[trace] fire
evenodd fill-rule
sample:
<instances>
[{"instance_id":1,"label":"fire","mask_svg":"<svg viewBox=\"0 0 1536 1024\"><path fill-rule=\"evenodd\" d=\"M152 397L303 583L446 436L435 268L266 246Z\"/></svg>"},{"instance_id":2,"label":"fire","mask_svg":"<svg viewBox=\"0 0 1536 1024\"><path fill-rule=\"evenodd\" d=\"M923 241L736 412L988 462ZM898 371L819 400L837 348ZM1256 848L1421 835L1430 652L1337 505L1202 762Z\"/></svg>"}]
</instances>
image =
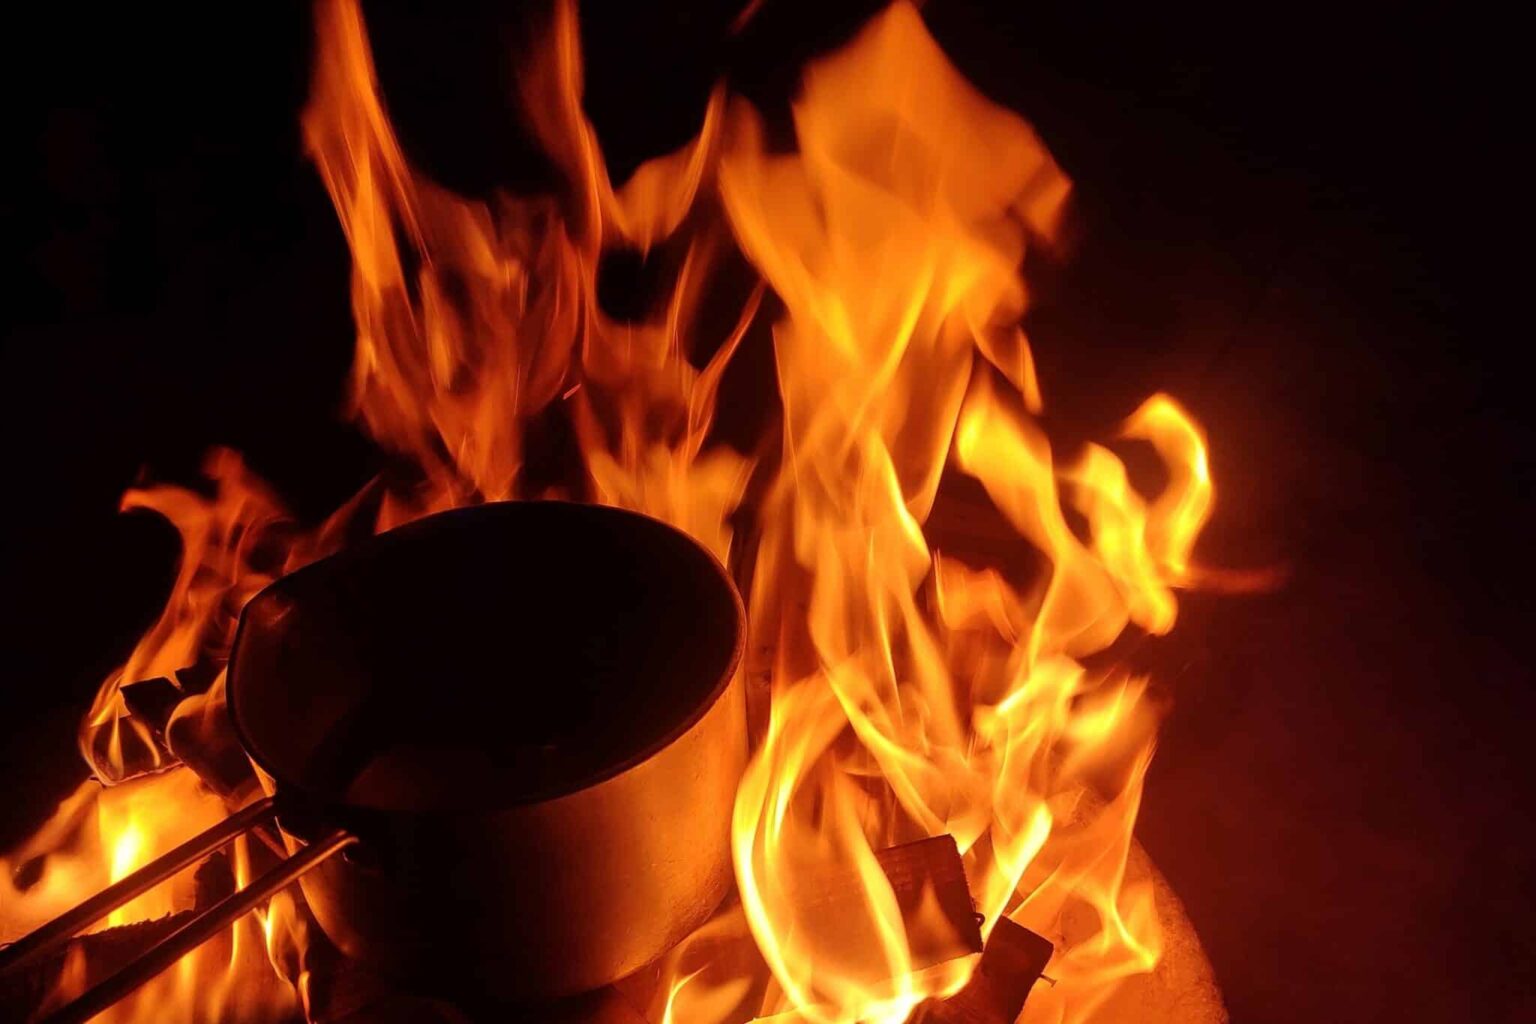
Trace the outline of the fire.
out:
<instances>
[{"instance_id":1,"label":"fire","mask_svg":"<svg viewBox=\"0 0 1536 1024\"><path fill-rule=\"evenodd\" d=\"M15 939L227 816L227 808L187 770L177 770L105 787L91 780L66 799L38 833L0 863L0 908L4 909L0 941ZM182 1020L280 1021L297 1004L293 995L278 985L243 986L241 982L268 974L260 920L243 919L229 934L202 947L97 1020L114 1023ZM163 921L196 905L199 887L218 885L217 870L211 883L196 867L185 869L166 884L137 897L87 931L94 933L131 923ZM84 989L88 962L93 956L111 960L111 952L75 950L66 956L59 987L46 1005L55 1009ZM251 876L246 850L233 846L228 852L229 884L244 884Z\"/></svg>"},{"instance_id":2,"label":"fire","mask_svg":"<svg viewBox=\"0 0 1536 1024\"><path fill-rule=\"evenodd\" d=\"M158 509L182 531L184 563L163 615L101 692L82 727L81 747L97 776L5 868L37 877L4 893L0 938L11 938L162 852L250 795L239 786L214 794L188 768L222 712L222 666L240 606L268 581L363 534L460 504L514 497L562 497L624 506L676 524L748 574L754 676L766 678L766 720L736 801L732 838L740 899L669 955L652 1020L717 1022L788 1013L809 1021L903 1021L922 1000L963 986L971 961L923 965L875 850L946 832L956 838L986 934L1003 915L1057 941L1052 987L1036 986L1025 1021L1089 1022L1122 979L1153 968L1161 946L1150 884L1128 884L1125 867L1157 721L1142 678L1092 659L1131 627L1160 635L1175 625L1177 589L1206 581L1191 554L1214 497L1202 428L1168 395L1155 395L1126 419L1120 439L1149 444L1167 471L1160 493L1142 495L1108 446L1061 459L1043 430L1044 399L1020 321L1029 300L1019 269L1027 246L1050 245L1071 186L1027 122L977 93L946 60L911 4L893 4L843 50L810 66L794 109L795 151L770 152L756 111L717 90L695 140L614 186L581 105L582 67L574 7L559 5L517 85L534 136L574 186L566 197L504 196L489 205L451 194L412 168L386 113L356 0L319 0L317 60L303 132L352 250L356 339L351 412L373 437L416 469L409 483L378 480L317 528L302 527L230 451L209 457L210 494L161 485L129 493L123 505ZM286 893L223 946L209 945L114 1012L121 1021L234 1017L223 994L257 985L250 946L259 942L298 992L268 1003L241 998L242 1018L273 1017L312 997L301 967L307 925ZM1035 577L946 554L929 537L947 495L975 485L1042 565ZM747 454L719 439L715 415L726 370L750 333L771 329L777 406L765 401L764 442ZM596 300L600 257L618 245L646 252L664 244L681 254L675 279L650 315L632 323L607 316ZM723 338L699 336L720 257L734 246L762 275ZM835 863L858 879L850 913L829 922L796 905L796 881ZM169 676L184 696L163 739L128 706L125 683ZM529 460L551 420L576 439L577 464L552 471ZM106 924L146 920L187 906L186 886L138 898ZM771 325L760 315L769 292L781 303ZM240 844L234 859L243 881L251 854Z\"/></svg>"}]
</instances>

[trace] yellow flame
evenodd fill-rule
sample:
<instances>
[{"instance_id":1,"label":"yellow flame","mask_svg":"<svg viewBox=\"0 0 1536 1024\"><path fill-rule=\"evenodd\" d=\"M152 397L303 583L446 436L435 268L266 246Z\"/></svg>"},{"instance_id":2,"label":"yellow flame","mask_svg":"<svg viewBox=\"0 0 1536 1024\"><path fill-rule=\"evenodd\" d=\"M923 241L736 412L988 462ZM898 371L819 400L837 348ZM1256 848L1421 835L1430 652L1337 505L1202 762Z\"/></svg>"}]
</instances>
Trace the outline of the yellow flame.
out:
<instances>
[{"instance_id":1,"label":"yellow flame","mask_svg":"<svg viewBox=\"0 0 1536 1024\"><path fill-rule=\"evenodd\" d=\"M0 861L0 942L12 941L88 896L136 870L226 816L225 804L208 792L188 770L178 769L108 788L91 781L81 786L34 837ZM286 987L275 981L264 957L254 958L246 952L256 940L258 923L247 919L228 935L199 949L96 1020L113 1024L151 1024L215 1020L280 1021L293 1014L294 1002ZM89 930L95 931L190 911L195 905L195 868L188 868L162 886L138 896ZM71 955L48 1005L57 1007L82 992L90 979L90 959L78 947ZM250 880L250 869L239 843L229 848L237 884Z\"/></svg>"},{"instance_id":2,"label":"yellow flame","mask_svg":"<svg viewBox=\"0 0 1536 1024\"><path fill-rule=\"evenodd\" d=\"M772 151L752 106L715 90L695 140L613 184L582 104L582 63L574 5L558 3L516 87L531 134L573 185L568 194L468 201L412 168L387 115L356 0L319 0L315 71L302 129L353 253L352 413L375 439L420 469L414 487L373 483L316 529L301 528L233 452L214 451L205 467L213 493L157 485L128 493L124 506L157 509L181 529L184 561L164 614L101 691L81 730L81 750L110 789L84 788L5 868L45 855L47 867L25 892L6 892L4 933L18 934L220 816L223 805L170 763L149 730L128 713L121 684L226 659L239 607L267 582L365 532L472 501L560 496L628 507L678 525L718 554L750 563L751 673L769 682L768 722L738 790L731 837L740 901L670 953L652 1020L693 1022L787 1013L808 1021L902 1021L921 1000L962 986L971 962L929 967L914 959L914 928L874 852L895 843L948 832L958 843L985 932L1004 914L1058 942L1054 990L1026 1019L1085 1022L1124 977L1155 965L1161 944L1150 886L1126 882L1125 867L1156 724L1143 679L1086 663L1130 627L1164 634L1177 619L1176 589L1211 579L1191 558L1214 497L1203 430L1171 397L1156 394L1129 417L1118 440L1148 443L1167 473L1159 494L1142 494L1107 444L1061 461L1041 424L1045 399L1021 321L1030 297L1019 271L1027 247L1051 244L1071 185L1026 121L982 97L950 64L909 2L894 3L841 51L810 65L793 108L794 151ZM224 944L190 958L120 1010L121 1019L211 1019L251 985L254 949L309 999L308 921L286 894ZM777 440L749 456L719 439L715 421L726 371L754 331L768 291L780 302L772 333ZM959 476L972 477L1043 570L1023 580L1002 552L980 565L935 550L930 520ZM600 258L614 247L675 254L671 278L647 316L619 321L596 302ZM700 311L719 299L715 264L733 243L762 275L722 337L700 337ZM575 441L574 465L531 473L534 423L560 422ZM838 915L817 914L800 893L834 866L852 881ZM175 893L136 899L110 922L142 920L176 908ZM749 548L736 533L749 481L754 482ZM240 1005L252 1020L276 1005ZM194 710L217 706L218 686Z\"/></svg>"}]
</instances>

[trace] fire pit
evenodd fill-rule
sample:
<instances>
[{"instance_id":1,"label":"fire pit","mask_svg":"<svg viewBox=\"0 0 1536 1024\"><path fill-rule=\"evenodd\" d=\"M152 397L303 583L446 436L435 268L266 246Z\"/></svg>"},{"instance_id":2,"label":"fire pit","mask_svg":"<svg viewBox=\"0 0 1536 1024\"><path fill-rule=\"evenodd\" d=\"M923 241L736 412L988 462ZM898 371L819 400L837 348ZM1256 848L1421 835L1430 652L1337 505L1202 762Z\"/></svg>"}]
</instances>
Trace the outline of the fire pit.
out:
<instances>
[{"instance_id":1,"label":"fire pit","mask_svg":"<svg viewBox=\"0 0 1536 1024\"><path fill-rule=\"evenodd\" d=\"M722 87L696 138L613 181L582 109L580 49L573 9L559 4L517 88L531 133L571 187L561 194L500 197L494 204L452 194L412 167L384 109L361 11L353 0L321 0L305 139L337 209L354 257L353 415L394 461L385 474L321 524L303 524L231 452L215 452L206 465L211 495L160 484L130 493L174 521L184 540L183 568L164 614L101 691L81 729L81 747L97 778L4 864L0 939L18 939L105 888L105 897L7 953L15 966L0 994L19 1013L85 1020L108 981L111 1020L443 1020L509 1015L662 1022L993 1020L1108 1022L1225 1019L1208 964L1177 900L1132 840L1158 717L1121 638L1174 628L1179 588L1248 582L1198 566L1191 555L1214 500L1202 427L1167 395L1153 395L1100 442L1060 451L1049 436L1045 399L1021 324L1028 297L1019 269L1027 248L1052 245L1071 185L1020 116L974 91L901 2L879 15L845 48L805 70L790 149L772 141L758 112ZM615 251L649 253L668 273L653 307L619 319L597 300L603 259ZM252 834L195 844L170 856L170 885L142 887L145 867L235 811ZM525 698L499 705L503 670L541 681ZM772 376L732 373L752 351L771 354ZM725 285L727 259L745 258L757 283ZM123 966L160 942L154 971Z\"/></svg>"}]
</instances>

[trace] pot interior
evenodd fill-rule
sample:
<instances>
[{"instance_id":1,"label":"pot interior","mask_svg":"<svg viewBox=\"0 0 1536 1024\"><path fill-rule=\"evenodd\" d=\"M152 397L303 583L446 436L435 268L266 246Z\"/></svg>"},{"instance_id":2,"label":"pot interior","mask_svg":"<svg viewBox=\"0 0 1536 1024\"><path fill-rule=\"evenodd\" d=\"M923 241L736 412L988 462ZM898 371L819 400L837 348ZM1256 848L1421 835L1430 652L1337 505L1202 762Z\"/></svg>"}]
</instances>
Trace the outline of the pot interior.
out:
<instances>
[{"instance_id":1,"label":"pot interior","mask_svg":"<svg viewBox=\"0 0 1536 1024\"><path fill-rule=\"evenodd\" d=\"M245 606L230 665L229 704L238 731L252 759L279 782L322 802L382 810L426 812L480 809L552 798L593 784L653 755L681 734L711 706L737 666L743 631L740 602L718 562L689 537L652 519L608 507L551 502L505 502L452 510L398 528L278 580Z\"/></svg>"}]
</instances>

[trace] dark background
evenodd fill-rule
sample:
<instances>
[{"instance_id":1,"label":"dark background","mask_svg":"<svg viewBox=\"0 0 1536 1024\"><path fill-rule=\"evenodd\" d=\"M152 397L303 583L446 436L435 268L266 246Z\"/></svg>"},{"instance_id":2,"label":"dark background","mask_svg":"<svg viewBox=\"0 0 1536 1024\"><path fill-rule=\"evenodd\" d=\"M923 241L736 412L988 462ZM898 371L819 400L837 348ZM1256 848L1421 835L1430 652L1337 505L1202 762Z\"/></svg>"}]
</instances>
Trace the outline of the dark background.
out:
<instances>
[{"instance_id":1,"label":"dark background","mask_svg":"<svg viewBox=\"0 0 1536 1024\"><path fill-rule=\"evenodd\" d=\"M1289 6L1223 12L1151 6L1135 14L952 0L927 7L934 33L973 82L1032 119L1077 186L1070 253L1030 267L1039 301L1029 321L1054 428L1071 437L1108 427L1156 387L1180 397L1209 428L1220 500L1202 551L1207 561L1289 567L1286 587L1258 597L1190 596L1179 631L1156 656L1176 701L1146 796L1141 839L1189 905L1237 1021L1534 1020L1530 811L1523 781L1531 738L1532 435L1523 365L1526 219L1511 26L1454 20L1445 12L1381 14ZM186 479L209 443L236 446L303 516L322 516L372 474L378 458L338 416L351 345L345 248L325 194L299 148L297 116L305 91L310 22L302 4L215 14L68 11L12 35L7 95L19 104L4 163L5 313L1 447L7 484L0 679L0 847L16 840L82 775L72 744L75 716L159 607L174 568L175 538L162 523L114 512L118 494L140 474ZM800 61L858 24L857 9L770 1L742 39L722 43L733 7L590 4L584 13L592 111L616 174L692 134L709 84L722 71L771 111L782 111ZM536 188L545 174L512 126L509 79L522 33L516 15L369 6L390 105L412 155L457 189Z\"/></svg>"}]
</instances>

